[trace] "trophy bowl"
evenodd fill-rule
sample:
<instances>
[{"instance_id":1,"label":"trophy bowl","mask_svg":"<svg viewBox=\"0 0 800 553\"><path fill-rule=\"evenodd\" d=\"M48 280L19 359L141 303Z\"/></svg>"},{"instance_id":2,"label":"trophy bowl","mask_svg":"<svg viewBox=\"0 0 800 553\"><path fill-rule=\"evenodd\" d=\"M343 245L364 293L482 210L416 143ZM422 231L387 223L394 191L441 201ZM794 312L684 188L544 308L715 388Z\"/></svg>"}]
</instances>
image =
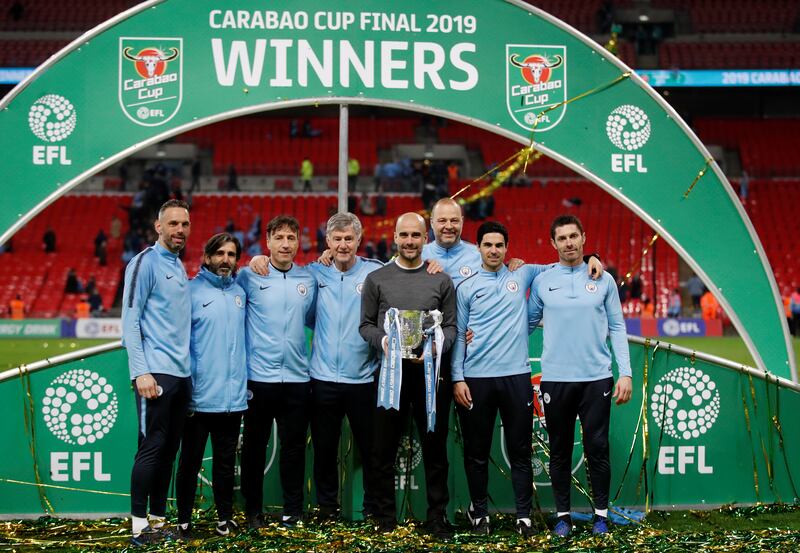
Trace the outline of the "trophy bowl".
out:
<instances>
[{"instance_id":1,"label":"trophy bowl","mask_svg":"<svg viewBox=\"0 0 800 553\"><path fill-rule=\"evenodd\" d=\"M400 310L399 313L401 352L402 357L408 359L415 359L419 357L422 351L422 347L424 336L423 322L425 317L425 312L417 310Z\"/></svg>"}]
</instances>

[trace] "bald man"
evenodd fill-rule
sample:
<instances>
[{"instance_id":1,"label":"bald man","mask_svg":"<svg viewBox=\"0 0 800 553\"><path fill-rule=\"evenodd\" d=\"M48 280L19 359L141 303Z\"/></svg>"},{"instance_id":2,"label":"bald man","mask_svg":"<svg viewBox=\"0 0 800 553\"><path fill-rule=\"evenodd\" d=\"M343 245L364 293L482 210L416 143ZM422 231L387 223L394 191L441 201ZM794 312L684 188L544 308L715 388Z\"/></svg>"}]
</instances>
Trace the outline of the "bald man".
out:
<instances>
[{"instance_id":1,"label":"bald man","mask_svg":"<svg viewBox=\"0 0 800 553\"><path fill-rule=\"evenodd\" d=\"M429 274L422 258L422 250L427 238L425 220L416 213L406 213L397 220L394 238L399 253L394 261L368 275L364 283L362 298L360 334L383 358L375 385L378 404L374 417L373 454L373 475L374 513L381 531L391 531L396 526L395 471L394 466L400 439L411 415L421 437L428 506L426 527L430 533L441 540L452 536L452 529L446 518L446 509L449 499L448 484L447 436L452 390L447 366L440 373L440 378L430 378L432 359L448 351L454 343L456 330L455 294L451 278L444 273ZM403 359L398 363L398 352L390 346L384 323L388 310L391 319L398 310L430 311L437 310L441 313L439 351L432 345L428 354L416 359ZM381 400L388 395L387 384L389 373L400 389L390 406Z\"/></svg>"}]
</instances>

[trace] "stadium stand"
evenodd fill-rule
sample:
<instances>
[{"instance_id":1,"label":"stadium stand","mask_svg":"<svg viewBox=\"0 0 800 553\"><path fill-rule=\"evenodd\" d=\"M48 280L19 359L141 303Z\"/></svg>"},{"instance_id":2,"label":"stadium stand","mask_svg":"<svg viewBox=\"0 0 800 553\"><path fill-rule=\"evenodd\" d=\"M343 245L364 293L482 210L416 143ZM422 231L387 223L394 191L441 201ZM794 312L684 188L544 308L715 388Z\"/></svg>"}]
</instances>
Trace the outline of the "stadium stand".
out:
<instances>
[{"instance_id":1,"label":"stadium stand","mask_svg":"<svg viewBox=\"0 0 800 553\"><path fill-rule=\"evenodd\" d=\"M448 121L445 125L438 129L438 138L440 143L447 144L463 144L469 148L479 151L483 160L486 170L496 163L501 162L514 152L523 147L520 143L466 124L452 121ZM531 169L530 174L540 177L567 177L576 175L570 169L549 158L541 158Z\"/></svg>"},{"instance_id":2,"label":"stadium stand","mask_svg":"<svg viewBox=\"0 0 800 553\"><path fill-rule=\"evenodd\" d=\"M654 0L654 6L683 11L689 13L694 32L711 33L762 33L766 32L777 33L791 32L798 17L798 2L791 0L761 0L755 3L748 0Z\"/></svg>"},{"instance_id":3,"label":"stadium stand","mask_svg":"<svg viewBox=\"0 0 800 553\"><path fill-rule=\"evenodd\" d=\"M122 239L107 238L107 266L102 266L94 255L94 239L101 227L109 235L108 225L115 214L124 222L128 219L124 208L130 204L131 195L80 195L67 196L58 200L31 221L13 237L13 252L3 254L3 262L9 267L16 267L14 271L6 271L0 280L0 305L5 307L15 294L19 293L29 310L28 316L52 317L58 315L70 316L74 314L74 306L80 294L64 294L66 274L73 267L83 284L94 275L105 309L112 307L117 290L121 267ZM43 253L42 237L48 227L53 229L57 238L57 248L54 254Z\"/></svg>"},{"instance_id":4,"label":"stadium stand","mask_svg":"<svg viewBox=\"0 0 800 553\"><path fill-rule=\"evenodd\" d=\"M68 2L64 2L60 0L0 0L0 31L45 31L86 30L106 20L139 3L135 0L79 0Z\"/></svg>"},{"instance_id":5,"label":"stadium stand","mask_svg":"<svg viewBox=\"0 0 800 553\"><path fill-rule=\"evenodd\" d=\"M698 69L705 68L728 69L744 69L795 68L800 66L800 42L679 42L669 41L661 44L659 48L659 64L663 68Z\"/></svg>"},{"instance_id":6,"label":"stadium stand","mask_svg":"<svg viewBox=\"0 0 800 553\"><path fill-rule=\"evenodd\" d=\"M338 120L334 118L314 118L307 121L320 135L312 138L298 136L290 139L291 118L264 118L254 117L225 121L190 131L176 138L180 142L193 142L201 147L214 148L213 165L215 174L225 174L232 163L241 174L297 174L301 162L306 155L314 162L315 174L333 175L337 173L338 151ZM358 159L364 169L371 169L377 161L377 149L398 142L414 142L414 131L417 121L413 119L389 118L380 120L352 118L349 130L349 155ZM299 120L298 125L305 123Z\"/></svg>"},{"instance_id":7,"label":"stadium stand","mask_svg":"<svg viewBox=\"0 0 800 553\"><path fill-rule=\"evenodd\" d=\"M709 118L698 118L695 122L695 129L704 143L720 145L738 152L741 159L742 166L750 176L771 177L788 177L800 175L800 143L796 140L800 132L800 119L771 119L765 120L734 118L727 119Z\"/></svg>"},{"instance_id":8,"label":"stadium stand","mask_svg":"<svg viewBox=\"0 0 800 553\"><path fill-rule=\"evenodd\" d=\"M800 265L797 259L797 254L800 250L800 234L798 234L798 221L797 206L800 206L800 179L773 180L754 179L750 182L748 197L745 203L747 213L751 219L758 234L774 272L781 293L787 295L800 284Z\"/></svg>"},{"instance_id":9,"label":"stadium stand","mask_svg":"<svg viewBox=\"0 0 800 553\"><path fill-rule=\"evenodd\" d=\"M603 3L603 0L525 0L530 4L543 10L579 29L587 33L595 32L598 26L597 21L597 15Z\"/></svg>"},{"instance_id":10,"label":"stadium stand","mask_svg":"<svg viewBox=\"0 0 800 553\"><path fill-rule=\"evenodd\" d=\"M0 66L17 67L35 67L45 62L48 58L59 50L67 45L70 41L66 40L31 40L26 39L22 40L0 40Z\"/></svg>"}]
</instances>

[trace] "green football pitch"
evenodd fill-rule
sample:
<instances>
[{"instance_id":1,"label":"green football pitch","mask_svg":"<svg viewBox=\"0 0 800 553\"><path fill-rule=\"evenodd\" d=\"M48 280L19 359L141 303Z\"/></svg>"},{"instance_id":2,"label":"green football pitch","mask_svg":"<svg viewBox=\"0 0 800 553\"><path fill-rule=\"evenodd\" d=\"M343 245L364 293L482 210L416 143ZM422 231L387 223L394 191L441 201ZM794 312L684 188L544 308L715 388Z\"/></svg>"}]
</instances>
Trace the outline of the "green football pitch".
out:
<instances>
[{"instance_id":1,"label":"green football pitch","mask_svg":"<svg viewBox=\"0 0 800 553\"><path fill-rule=\"evenodd\" d=\"M23 363L28 363L59 355L108 342L110 340L98 339L71 339L67 338L41 339L29 338L25 339L0 339L0 370L5 370L16 367Z\"/></svg>"},{"instance_id":2,"label":"green football pitch","mask_svg":"<svg viewBox=\"0 0 800 553\"><path fill-rule=\"evenodd\" d=\"M57 355L107 342L107 340L69 339L0 339L0 371L15 367L22 363L28 363ZM743 364L753 365L753 360L742 340L736 336L713 338L672 338L669 342L697 351L711 354ZM796 358L800 360L800 339L795 338L793 342Z\"/></svg>"}]
</instances>

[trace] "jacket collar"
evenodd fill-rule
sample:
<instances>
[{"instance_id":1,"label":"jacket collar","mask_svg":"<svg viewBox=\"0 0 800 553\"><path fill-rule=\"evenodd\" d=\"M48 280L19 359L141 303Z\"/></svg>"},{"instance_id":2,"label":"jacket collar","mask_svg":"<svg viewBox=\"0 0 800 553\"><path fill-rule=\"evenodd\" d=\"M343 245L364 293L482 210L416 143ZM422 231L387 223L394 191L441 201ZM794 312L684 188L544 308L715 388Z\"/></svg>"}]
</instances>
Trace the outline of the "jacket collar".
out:
<instances>
[{"instance_id":1,"label":"jacket collar","mask_svg":"<svg viewBox=\"0 0 800 553\"><path fill-rule=\"evenodd\" d=\"M178 254L173 253L164 247L158 241L153 245L154 250L160 255L172 261L178 260Z\"/></svg>"},{"instance_id":2,"label":"jacket collar","mask_svg":"<svg viewBox=\"0 0 800 553\"><path fill-rule=\"evenodd\" d=\"M224 289L228 287L233 283L233 279L229 276L222 277L202 266L197 276L204 279L213 286L220 289Z\"/></svg>"},{"instance_id":3,"label":"jacket collar","mask_svg":"<svg viewBox=\"0 0 800 553\"><path fill-rule=\"evenodd\" d=\"M481 275L495 278L499 278L509 271L506 265L502 265L497 271L489 271L483 268L483 265L481 265L479 272Z\"/></svg>"}]
</instances>

